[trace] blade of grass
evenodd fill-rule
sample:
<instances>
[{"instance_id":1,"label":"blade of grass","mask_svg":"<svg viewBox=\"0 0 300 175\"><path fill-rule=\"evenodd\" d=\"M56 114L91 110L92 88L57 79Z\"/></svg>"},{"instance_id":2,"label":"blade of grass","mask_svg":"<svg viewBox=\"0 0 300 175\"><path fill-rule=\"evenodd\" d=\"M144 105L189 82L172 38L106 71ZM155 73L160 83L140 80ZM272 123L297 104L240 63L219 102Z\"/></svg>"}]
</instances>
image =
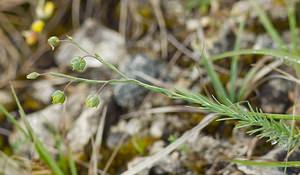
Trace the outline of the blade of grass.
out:
<instances>
[{"instance_id":1,"label":"blade of grass","mask_svg":"<svg viewBox=\"0 0 300 175\"><path fill-rule=\"evenodd\" d=\"M224 87L222 84L218 75L214 68L211 60L205 56L203 56L203 62L205 69L206 67L207 73L212 82L213 87L216 93L217 97L221 102L225 104L229 104L229 99Z\"/></svg>"},{"instance_id":2,"label":"blade of grass","mask_svg":"<svg viewBox=\"0 0 300 175\"><path fill-rule=\"evenodd\" d=\"M17 104L21 118L23 121L28 132L29 136L31 140L34 144L36 150L41 159L42 160L49 166L52 171L54 175L64 175L62 171L59 167L55 161L51 156L51 155L38 138L35 134L27 119L26 120L26 115L23 108L20 103L20 102L12 85L11 86L11 90L14 98Z\"/></svg>"},{"instance_id":3,"label":"blade of grass","mask_svg":"<svg viewBox=\"0 0 300 175\"><path fill-rule=\"evenodd\" d=\"M231 51L227 52L217 55L211 57L212 62L213 61L215 61L229 57L228 58L235 56L242 55L266 55L275 57L277 59L281 59L289 63L294 64L300 64L300 61L298 60L300 57L299 55L282 50L268 49L240 49L242 50L235 51Z\"/></svg>"},{"instance_id":4,"label":"blade of grass","mask_svg":"<svg viewBox=\"0 0 300 175\"><path fill-rule=\"evenodd\" d=\"M287 4L288 19L290 31L291 44L293 52L296 53L298 52L297 48L298 44L297 29L297 26L295 10L295 4L291 2L292 3Z\"/></svg>"},{"instance_id":5,"label":"blade of grass","mask_svg":"<svg viewBox=\"0 0 300 175\"><path fill-rule=\"evenodd\" d=\"M235 94L236 86L236 82L238 74L238 54L236 57L235 55L231 63L230 77L229 88L229 97L232 102L235 102L236 100L236 92ZM242 19L239 25L238 33L237 34L237 38L235 42L234 51L236 51L240 49L240 42L242 34L244 27L244 23L245 25L244 19Z\"/></svg>"},{"instance_id":6,"label":"blade of grass","mask_svg":"<svg viewBox=\"0 0 300 175\"><path fill-rule=\"evenodd\" d=\"M23 133L25 137L29 137L28 133L26 131L18 122L15 118L15 116L14 116L7 111L4 107L4 106L0 104L0 113L3 113L14 126Z\"/></svg>"},{"instance_id":7,"label":"blade of grass","mask_svg":"<svg viewBox=\"0 0 300 175\"><path fill-rule=\"evenodd\" d=\"M71 174L72 175L77 175L77 171L75 162L72 155L71 151L69 151L68 158L68 162Z\"/></svg>"},{"instance_id":8,"label":"blade of grass","mask_svg":"<svg viewBox=\"0 0 300 175\"><path fill-rule=\"evenodd\" d=\"M263 113L265 116L266 117L270 119L286 120L295 120L299 121L300 119L300 115L295 116L287 114L277 114L267 113ZM257 115L258 113L253 113L252 111L253 116L255 114Z\"/></svg>"},{"instance_id":9,"label":"blade of grass","mask_svg":"<svg viewBox=\"0 0 300 175\"><path fill-rule=\"evenodd\" d=\"M287 8L288 18L290 30L291 46L292 52L298 55L299 55L299 53L297 47L298 43L297 30L297 26L295 10L295 2L291 1L290 0L287 4ZM298 77L300 76L300 66L298 65L293 65L294 68ZM292 138L294 137L294 130L290 130L292 131L290 134L290 138L288 142L292 142ZM296 97L297 97L299 90L297 87L295 90ZM285 160L286 163L288 161L289 153L287 153ZM296 127L295 126L295 120L293 120L292 124L292 128ZM293 148L288 147L288 152L290 152ZM295 113L295 106L294 104L293 113L294 115ZM285 166L284 172L286 173L286 168ZM296 105L297 101L297 98L296 98L295 103ZM289 145L291 144L287 144Z\"/></svg>"},{"instance_id":10,"label":"blade of grass","mask_svg":"<svg viewBox=\"0 0 300 175\"><path fill-rule=\"evenodd\" d=\"M261 60L252 68L247 73L241 84L241 86L238 91L238 101L242 101L246 99L247 97L256 86L257 82L268 73L278 66L282 64L282 61L280 60L275 60L272 62L266 65L263 64L268 60L266 59L262 59L264 60ZM249 88L249 84L251 84L254 86L250 86Z\"/></svg>"},{"instance_id":11,"label":"blade of grass","mask_svg":"<svg viewBox=\"0 0 300 175\"><path fill-rule=\"evenodd\" d=\"M249 166L255 166L272 167L299 167L300 165L300 161L290 161L284 162L268 161L259 161L243 160L232 160L231 162L244 165Z\"/></svg>"},{"instance_id":12,"label":"blade of grass","mask_svg":"<svg viewBox=\"0 0 300 175\"><path fill-rule=\"evenodd\" d=\"M297 48L298 44L297 27L296 17L295 10L295 4L291 2L287 4L287 6L288 18L290 31L291 45L292 52L298 55L299 55L298 49ZM294 68L295 69L298 76L300 76L300 67L299 65L295 65Z\"/></svg>"},{"instance_id":13,"label":"blade of grass","mask_svg":"<svg viewBox=\"0 0 300 175\"><path fill-rule=\"evenodd\" d=\"M277 31L264 11L257 3L256 0L250 0L251 3L255 10L257 11L258 15L259 18L262 24L267 32L271 37L273 41L277 44L279 48L284 48L285 44L283 40L281 38Z\"/></svg>"}]
</instances>

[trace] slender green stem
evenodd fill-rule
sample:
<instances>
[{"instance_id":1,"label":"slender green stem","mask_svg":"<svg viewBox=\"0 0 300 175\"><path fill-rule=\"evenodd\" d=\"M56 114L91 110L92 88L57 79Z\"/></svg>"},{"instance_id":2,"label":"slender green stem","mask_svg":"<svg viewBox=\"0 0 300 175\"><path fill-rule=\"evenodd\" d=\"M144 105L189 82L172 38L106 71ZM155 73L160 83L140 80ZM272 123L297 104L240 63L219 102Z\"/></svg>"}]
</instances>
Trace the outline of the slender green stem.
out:
<instances>
[{"instance_id":1,"label":"slender green stem","mask_svg":"<svg viewBox=\"0 0 300 175\"><path fill-rule=\"evenodd\" d=\"M91 84L97 84L106 83L109 81L103 80L94 80L82 78L77 77L68 75L66 74L55 72L47 72L49 73L40 74L43 75L49 75L57 77L69 79L71 81L77 83L75 82L79 83L77 82L83 82Z\"/></svg>"},{"instance_id":2,"label":"slender green stem","mask_svg":"<svg viewBox=\"0 0 300 175\"><path fill-rule=\"evenodd\" d=\"M287 4L288 19L289 23L290 31L291 44L291 48L293 53L299 55L298 46L298 40L297 31L298 31L297 27L297 23L295 11L295 3L291 2ZM295 65L293 66L296 71L298 78L300 75L300 65Z\"/></svg>"},{"instance_id":3,"label":"slender green stem","mask_svg":"<svg viewBox=\"0 0 300 175\"><path fill-rule=\"evenodd\" d=\"M11 86L11 90L14 98L17 104L21 118L23 121L28 132L29 137L34 144L36 150L42 160L50 167L53 172L54 175L64 175L64 174L55 161L51 156L51 155L48 151L44 146L43 144L38 138L34 132L30 124L26 118L26 115L24 110L20 102L12 85Z\"/></svg>"},{"instance_id":4,"label":"slender green stem","mask_svg":"<svg viewBox=\"0 0 300 175\"><path fill-rule=\"evenodd\" d=\"M108 62L104 61L104 59L102 58L97 54L96 53L94 58L109 68L114 72L118 74L123 78L125 79L129 79L125 74L120 71L112 64Z\"/></svg>"},{"instance_id":5,"label":"slender green stem","mask_svg":"<svg viewBox=\"0 0 300 175\"><path fill-rule=\"evenodd\" d=\"M73 152L69 151L68 156L68 162L71 174L72 175L77 175L77 171L76 164L72 155L72 153Z\"/></svg>"},{"instance_id":6,"label":"slender green stem","mask_svg":"<svg viewBox=\"0 0 300 175\"><path fill-rule=\"evenodd\" d=\"M4 107L4 106L0 104L0 112L4 114L8 119L8 120L14 124L15 127L16 125L16 128L20 130L25 136L25 137L29 137L28 133L26 131L18 122L15 118L15 116L14 116L7 111Z\"/></svg>"},{"instance_id":7,"label":"slender green stem","mask_svg":"<svg viewBox=\"0 0 300 175\"><path fill-rule=\"evenodd\" d=\"M295 120L300 121L300 115L297 115L293 116L295 115L283 114L278 114L266 113L262 113L266 116L265 117L272 119L287 120ZM253 113L251 114L255 114L257 113Z\"/></svg>"},{"instance_id":8,"label":"slender green stem","mask_svg":"<svg viewBox=\"0 0 300 175\"><path fill-rule=\"evenodd\" d=\"M16 103L18 107L20 116L24 123L26 128L28 131L28 132L30 139L34 140L34 137L33 130L26 118L26 115L24 110L21 104L20 103L20 102L12 85L11 84L10 88Z\"/></svg>"},{"instance_id":9,"label":"slender green stem","mask_svg":"<svg viewBox=\"0 0 300 175\"><path fill-rule=\"evenodd\" d=\"M274 167L299 167L300 165L300 161L294 161L282 162L266 161L258 161L242 160L232 160L231 162L244 165L249 166L257 166Z\"/></svg>"},{"instance_id":10,"label":"slender green stem","mask_svg":"<svg viewBox=\"0 0 300 175\"><path fill-rule=\"evenodd\" d=\"M66 37L69 39L65 40L61 40L64 41L71 42L73 44L82 51L87 54L90 54L89 51L84 48L71 37L69 36Z\"/></svg>"},{"instance_id":11,"label":"slender green stem","mask_svg":"<svg viewBox=\"0 0 300 175\"><path fill-rule=\"evenodd\" d=\"M235 102L236 100L236 84L238 73L238 55L235 55L231 63L230 77L229 88L229 97L232 102ZM240 49L240 43L242 34L244 27L245 22L244 19L240 22L239 27L239 29L237 35L237 37L234 48L234 51L236 51Z\"/></svg>"},{"instance_id":12,"label":"slender green stem","mask_svg":"<svg viewBox=\"0 0 300 175\"><path fill-rule=\"evenodd\" d=\"M68 40L65 41L69 41L77 47L82 51L87 54L86 57L90 57L94 58L109 68L116 73L117 73L123 78L128 79L128 78L125 74L120 71L113 65L108 62L104 61L104 59L100 57L101 56L97 54L93 55L90 55L89 51L88 51L84 48L76 41L71 37L68 36Z\"/></svg>"},{"instance_id":13,"label":"slender green stem","mask_svg":"<svg viewBox=\"0 0 300 175\"><path fill-rule=\"evenodd\" d=\"M209 105L211 106L216 105L220 105L209 100L205 97L199 94L191 94L191 93L187 94L183 94L181 93L185 90L169 90L164 88L146 84L137 80L133 79L114 79L106 81L96 80L86 79L75 77L61 73L49 72L49 75L57 77L61 77L72 80L72 81L77 82L82 82L90 84L100 84L105 83L112 84L125 83L129 83L141 86L151 91L159 93L162 93L172 98L180 99L184 99L193 103L206 106ZM276 114L264 113L265 117L274 119L291 120L295 119L296 120L300 120L300 116L295 116L284 114ZM253 114L258 114L256 113L250 113ZM188 93L188 91L184 92Z\"/></svg>"},{"instance_id":14,"label":"slender green stem","mask_svg":"<svg viewBox=\"0 0 300 175\"><path fill-rule=\"evenodd\" d=\"M289 23L290 31L290 35L292 47L293 52L296 53L297 53L298 40L297 31L297 24L295 10L295 4L291 2L292 3L287 4L288 19Z\"/></svg>"},{"instance_id":15,"label":"slender green stem","mask_svg":"<svg viewBox=\"0 0 300 175\"><path fill-rule=\"evenodd\" d=\"M205 56L203 56L203 63L206 69L210 79L211 79L212 84L218 98L221 102L225 104L229 104L229 100L230 101L223 85L218 75L214 69L213 65L211 60Z\"/></svg>"},{"instance_id":16,"label":"slender green stem","mask_svg":"<svg viewBox=\"0 0 300 175\"><path fill-rule=\"evenodd\" d=\"M211 60L215 61L229 57L228 58L235 56L242 55L266 55L275 57L278 59L282 59L293 64L298 64L299 66L300 62L298 60L300 57L300 56L297 55L293 53L291 53L287 51L282 50L266 49L240 49L242 50L235 51L231 51L227 52L217 55L211 57Z\"/></svg>"},{"instance_id":17,"label":"slender green stem","mask_svg":"<svg viewBox=\"0 0 300 175\"><path fill-rule=\"evenodd\" d=\"M247 93L248 88L249 90L249 85L251 82L253 78L254 77L261 66L255 66L249 70L243 79L242 83L237 93L237 99L238 101L242 101L245 100L248 94Z\"/></svg>"},{"instance_id":18,"label":"slender green stem","mask_svg":"<svg viewBox=\"0 0 300 175\"><path fill-rule=\"evenodd\" d=\"M271 37L273 41L277 44L280 49L284 48L285 44L283 40L281 38L277 31L271 22L271 21L261 7L257 4L256 0L250 0L250 1L257 12L260 20L262 24L267 32Z\"/></svg>"}]
</instances>

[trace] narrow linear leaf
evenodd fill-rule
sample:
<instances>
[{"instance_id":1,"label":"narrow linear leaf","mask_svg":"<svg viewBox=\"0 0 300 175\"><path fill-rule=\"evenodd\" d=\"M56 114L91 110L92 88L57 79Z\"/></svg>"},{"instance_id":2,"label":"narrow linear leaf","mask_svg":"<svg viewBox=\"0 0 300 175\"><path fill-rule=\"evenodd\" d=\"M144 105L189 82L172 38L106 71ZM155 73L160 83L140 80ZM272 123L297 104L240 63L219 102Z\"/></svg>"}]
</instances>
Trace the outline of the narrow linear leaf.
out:
<instances>
[{"instance_id":1,"label":"narrow linear leaf","mask_svg":"<svg viewBox=\"0 0 300 175\"><path fill-rule=\"evenodd\" d=\"M213 87L216 93L217 97L221 102L225 104L229 104L229 99L224 87L221 82L219 77L216 71L215 71L211 60L205 56L204 55L203 62L203 63L207 71L207 73L210 78L212 82Z\"/></svg>"},{"instance_id":2,"label":"narrow linear leaf","mask_svg":"<svg viewBox=\"0 0 300 175\"><path fill-rule=\"evenodd\" d=\"M235 51L231 51L227 52L217 55L211 57L212 62L213 61L216 61L221 59L228 58L235 56L242 55L266 55L275 57L277 59L282 59L282 60L292 64L296 64L300 65L300 61L297 60L300 58L297 54L296 54L288 52L289 51L270 49L240 49L242 50Z\"/></svg>"},{"instance_id":3,"label":"narrow linear leaf","mask_svg":"<svg viewBox=\"0 0 300 175\"><path fill-rule=\"evenodd\" d=\"M0 113L3 113L14 126L23 133L25 137L29 137L28 133L26 131L18 122L15 118L15 116L11 115L4 107L4 106L0 104Z\"/></svg>"},{"instance_id":4,"label":"narrow linear leaf","mask_svg":"<svg viewBox=\"0 0 300 175\"><path fill-rule=\"evenodd\" d=\"M235 93L236 87L236 82L238 74L238 55L234 56L232 61L231 64L230 76L229 85L229 97L232 102L234 102L236 99L236 91ZM242 34L244 27L245 22L246 21L242 20L239 25L239 29L237 34L237 38L235 42L234 51L236 51L240 49L240 43Z\"/></svg>"},{"instance_id":5,"label":"narrow linear leaf","mask_svg":"<svg viewBox=\"0 0 300 175\"><path fill-rule=\"evenodd\" d=\"M283 47L285 44L281 38L277 31L264 11L257 3L256 0L250 0L250 1L254 8L257 12L260 20L262 24L267 32L271 37L274 42L279 46L277 47L283 48Z\"/></svg>"},{"instance_id":6,"label":"narrow linear leaf","mask_svg":"<svg viewBox=\"0 0 300 175\"><path fill-rule=\"evenodd\" d=\"M268 161L259 161L243 160L232 160L231 162L244 165L249 166L255 166L272 167L299 167L300 165L300 161L290 161L284 162Z\"/></svg>"},{"instance_id":7,"label":"narrow linear leaf","mask_svg":"<svg viewBox=\"0 0 300 175\"><path fill-rule=\"evenodd\" d=\"M69 166L71 174L72 175L77 175L77 171L75 162L71 153L72 152L69 152L68 161Z\"/></svg>"},{"instance_id":8,"label":"narrow linear leaf","mask_svg":"<svg viewBox=\"0 0 300 175\"><path fill-rule=\"evenodd\" d=\"M299 55L299 51L297 47L298 47L298 36L297 31L298 31L297 27L297 23L295 9L295 2L294 4L291 0L290 2L287 2L287 9L289 25L290 30L291 46L292 52L298 55ZM295 69L298 76L300 75L300 65L293 65L294 69Z\"/></svg>"},{"instance_id":9,"label":"narrow linear leaf","mask_svg":"<svg viewBox=\"0 0 300 175\"><path fill-rule=\"evenodd\" d=\"M293 52L296 53L298 52L297 45L298 47L298 43L297 28L297 23L295 11L295 2L294 4L291 0L290 4L288 1L289 4L287 4L288 20L289 21L290 35L292 47Z\"/></svg>"},{"instance_id":10,"label":"narrow linear leaf","mask_svg":"<svg viewBox=\"0 0 300 175\"><path fill-rule=\"evenodd\" d=\"M11 86L11 90L14 98L17 104L21 118L22 119L29 134L29 136L34 144L35 148L41 159L42 160L49 166L54 174L55 175L64 175L62 171L58 166L55 161L52 157L51 155L38 138L34 132L27 119L26 120L26 115L22 106L21 105L19 100L13 87L14 86Z\"/></svg>"}]
</instances>

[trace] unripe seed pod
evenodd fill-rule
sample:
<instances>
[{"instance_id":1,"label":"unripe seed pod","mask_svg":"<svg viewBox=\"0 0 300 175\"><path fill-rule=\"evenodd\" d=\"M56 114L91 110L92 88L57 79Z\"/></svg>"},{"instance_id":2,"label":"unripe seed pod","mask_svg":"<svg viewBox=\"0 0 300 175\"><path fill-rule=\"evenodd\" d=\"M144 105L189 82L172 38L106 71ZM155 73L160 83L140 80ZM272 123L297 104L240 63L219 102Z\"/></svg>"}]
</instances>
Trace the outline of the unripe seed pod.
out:
<instances>
[{"instance_id":1,"label":"unripe seed pod","mask_svg":"<svg viewBox=\"0 0 300 175\"><path fill-rule=\"evenodd\" d=\"M36 72L33 72L29 74L25 77L28 79L29 79L33 80L39 77L40 75L40 74Z\"/></svg>"},{"instance_id":2,"label":"unripe seed pod","mask_svg":"<svg viewBox=\"0 0 300 175\"><path fill-rule=\"evenodd\" d=\"M55 104L62 104L64 103L66 98L64 92L60 90L56 90L51 96L52 100L52 103Z\"/></svg>"},{"instance_id":3,"label":"unripe seed pod","mask_svg":"<svg viewBox=\"0 0 300 175\"><path fill-rule=\"evenodd\" d=\"M57 47L60 43L60 41L58 37L54 36L53 36L48 39L48 43L51 47L53 51L54 50L56 46Z\"/></svg>"},{"instance_id":4,"label":"unripe seed pod","mask_svg":"<svg viewBox=\"0 0 300 175\"><path fill-rule=\"evenodd\" d=\"M94 108L98 107L99 103L100 105L100 100L98 95L89 95L86 100L85 103L85 104L87 107Z\"/></svg>"},{"instance_id":5,"label":"unripe seed pod","mask_svg":"<svg viewBox=\"0 0 300 175\"><path fill-rule=\"evenodd\" d=\"M86 66L86 62L84 58L80 57L76 57L72 59L71 64L73 70L75 71L82 72L84 71Z\"/></svg>"}]
</instances>

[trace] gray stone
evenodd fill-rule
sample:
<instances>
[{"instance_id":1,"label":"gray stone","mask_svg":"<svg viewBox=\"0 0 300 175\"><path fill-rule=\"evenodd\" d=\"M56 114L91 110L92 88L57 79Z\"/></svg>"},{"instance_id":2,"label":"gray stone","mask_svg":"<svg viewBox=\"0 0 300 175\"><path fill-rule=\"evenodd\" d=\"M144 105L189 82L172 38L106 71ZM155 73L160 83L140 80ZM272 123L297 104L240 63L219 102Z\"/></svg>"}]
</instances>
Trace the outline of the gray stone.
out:
<instances>
[{"instance_id":1,"label":"gray stone","mask_svg":"<svg viewBox=\"0 0 300 175\"><path fill-rule=\"evenodd\" d=\"M160 64L158 64L158 62L152 60L143 55L137 55L123 67L122 71L130 78L138 79L139 80L143 82L146 82L147 77L151 77L153 78L158 77L160 70ZM117 103L119 105L126 108L132 108L140 104L147 93L147 89L140 87L136 85L128 84L119 84L114 87L114 96Z\"/></svg>"},{"instance_id":2,"label":"gray stone","mask_svg":"<svg viewBox=\"0 0 300 175\"><path fill-rule=\"evenodd\" d=\"M34 132L42 142L46 145L47 149L48 149L52 152L56 142L54 135L63 125L67 126L70 122L76 118L82 107L79 101L83 101L85 97L85 93L78 93L75 95L73 95L68 98L65 105L67 114L63 112L63 105L50 105L44 109L33 113L26 116L29 123L32 127ZM37 154L34 152L34 148L30 141L26 139L19 129L10 136L9 140L11 145L14 145L14 153L18 155L28 156L34 153L33 156L37 158ZM20 125L24 127L24 122L19 120Z\"/></svg>"},{"instance_id":3,"label":"gray stone","mask_svg":"<svg viewBox=\"0 0 300 175\"><path fill-rule=\"evenodd\" d=\"M273 79L263 84L259 92L259 98L261 105L261 107L264 112L275 113L284 113L287 109L289 105L290 102L288 97L288 93L292 86L290 82L286 80L280 79Z\"/></svg>"},{"instance_id":4,"label":"gray stone","mask_svg":"<svg viewBox=\"0 0 300 175\"><path fill-rule=\"evenodd\" d=\"M255 43L253 47L253 49L259 49L270 48L274 48L275 46L275 44L269 36L265 34L257 36L256 42Z\"/></svg>"},{"instance_id":5,"label":"gray stone","mask_svg":"<svg viewBox=\"0 0 300 175\"><path fill-rule=\"evenodd\" d=\"M112 94L110 89L104 89L104 90L100 95L101 102L98 108L87 108L85 107L78 117L69 131L67 135L67 139L70 147L74 152L81 151L84 147L89 142L92 137L97 131L99 125L99 121L102 116L101 112L104 106L111 97ZM109 115L108 117L110 117L109 112L107 115ZM92 94L96 92L90 92Z\"/></svg>"},{"instance_id":6,"label":"gray stone","mask_svg":"<svg viewBox=\"0 0 300 175\"><path fill-rule=\"evenodd\" d=\"M13 98L10 93L10 92L4 90L0 90L0 100L1 104L5 106L9 106L13 104L14 102Z\"/></svg>"},{"instance_id":7,"label":"gray stone","mask_svg":"<svg viewBox=\"0 0 300 175\"><path fill-rule=\"evenodd\" d=\"M95 21L91 20L86 20L82 27L76 31L73 35L73 39L79 43L83 48L87 50L92 54L98 53L103 59L113 64L117 64L127 58L127 51L126 51L124 38L118 33L99 24ZM63 43L59 48L58 46L58 51L55 58L56 63L60 65L68 66L73 57L78 56L83 56L87 54L83 52L80 49L69 43ZM94 59L87 59L87 67L100 67L101 63Z\"/></svg>"},{"instance_id":8,"label":"gray stone","mask_svg":"<svg viewBox=\"0 0 300 175\"><path fill-rule=\"evenodd\" d=\"M156 138L158 138L162 137L164 129L166 125L166 122L164 118L160 118L156 120L151 124L150 131L151 136L152 136Z\"/></svg>"}]
</instances>

